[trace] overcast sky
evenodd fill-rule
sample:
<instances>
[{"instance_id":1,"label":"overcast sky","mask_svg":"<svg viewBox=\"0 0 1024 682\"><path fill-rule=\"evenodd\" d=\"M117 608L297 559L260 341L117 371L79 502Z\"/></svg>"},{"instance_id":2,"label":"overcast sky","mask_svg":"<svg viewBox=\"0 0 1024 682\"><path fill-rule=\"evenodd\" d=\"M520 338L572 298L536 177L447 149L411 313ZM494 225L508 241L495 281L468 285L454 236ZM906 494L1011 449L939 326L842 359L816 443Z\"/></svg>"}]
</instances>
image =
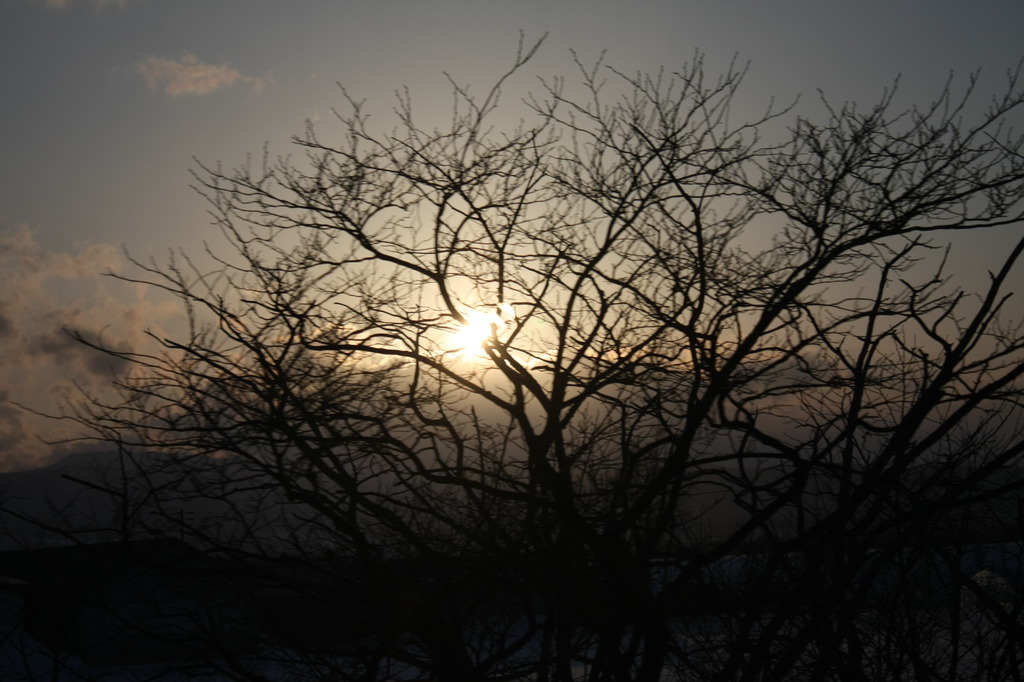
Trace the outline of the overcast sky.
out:
<instances>
[{"instance_id":1,"label":"overcast sky","mask_svg":"<svg viewBox=\"0 0 1024 682\"><path fill-rule=\"evenodd\" d=\"M189 187L193 158L235 166L268 142L274 151L287 151L288 136L301 131L307 118L328 127L331 107L342 104L336 83L386 116L395 89L408 84L418 108L428 116L449 104L443 73L483 89L511 62L520 29L530 40L548 34L544 47L520 79L524 88L536 76L572 74L571 49L590 62L607 50L606 61L627 72L672 68L702 51L711 71L724 69L733 57L750 64L743 102L762 105L771 97L788 102L801 92L812 103L819 88L832 100L871 103L901 74L901 102L928 102L953 71L963 83L969 73L982 69L981 89L996 90L1024 54L1024 0L833 0L201 0L0 0L0 399L0 468L19 466L45 454L38 435L61 435L59 426L37 422L11 404L16 400L44 410L74 379L88 386L107 381L106 364L61 336L61 326L69 323L110 340L132 343L147 326L159 330L167 321L167 306L146 292L100 279L100 270L119 267L121 245L143 257L180 245L196 251L205 239L216 239L202 201Z\"/></svg>"}]
</instances>

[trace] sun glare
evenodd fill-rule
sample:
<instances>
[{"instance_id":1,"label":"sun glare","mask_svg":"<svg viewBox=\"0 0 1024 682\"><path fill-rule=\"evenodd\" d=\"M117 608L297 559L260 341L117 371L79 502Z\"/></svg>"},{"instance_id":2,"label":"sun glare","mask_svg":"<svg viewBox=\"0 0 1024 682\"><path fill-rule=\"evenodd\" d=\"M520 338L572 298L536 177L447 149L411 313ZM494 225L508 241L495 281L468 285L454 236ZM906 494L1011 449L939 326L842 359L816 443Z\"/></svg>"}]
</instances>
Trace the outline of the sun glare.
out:
<instances>
[{"instance_id":1,"label":"sun glare","mask_svg":"<svg viewBox=\"0 0 1024 682\"><path fill-rule=\"evenodd\" d=\"M455 353L464 358L480 358L486 355L486 343L504 328L513 314L510 306L502 304L497 307L495 312L485 313L471 309L462 315L467 321L454 331L448 344L449 351Z\"/></svg>"},{"instance_id":2,"label":"sun glare","mask_svg":"<svg viewBox=\"0 0 1024 682\"><path fill-rule=\"evenodd\" d=\"M450 343L451 350L464 357L484 356L485 352L485 345L493 332L494 316L471 310L465 317L467 321L454 334Z\"/></svg>"}]
</instances>

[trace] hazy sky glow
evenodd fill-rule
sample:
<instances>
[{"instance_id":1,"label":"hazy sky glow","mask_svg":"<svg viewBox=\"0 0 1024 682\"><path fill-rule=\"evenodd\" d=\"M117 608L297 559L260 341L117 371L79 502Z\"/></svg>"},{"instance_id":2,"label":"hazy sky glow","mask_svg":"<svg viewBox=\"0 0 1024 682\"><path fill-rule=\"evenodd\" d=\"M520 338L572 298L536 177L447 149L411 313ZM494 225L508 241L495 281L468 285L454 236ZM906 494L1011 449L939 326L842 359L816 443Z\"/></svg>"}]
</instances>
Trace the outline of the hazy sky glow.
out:
<instances>
[{"instance_id":1,"label":"hazy sky glow","mask_svg":"<svg viewBox=\"0 0 1024 682\"><path fill-rule=\"evenodd\" d=\"M1019 33L1024 24L1024 3L1019 0L912 0L845 3L816 0L634 0L434 0L333 0L2 0L0 20L0 278L0 468L16 467L46 454L37 438L54 428L12 407L11 400L44 409L74 381L93 386L117 369L61 336L61 326L71 324L116 343L135 344L145 328L171 324L168 305L147 292L100 278L101 270L123 268L121 245L144 260L178 246L197 253L205 240L217 241L202 200L189 186L193 159L235 166L268 142L272 153L288 151L288 138L311 120L329 137L332 107L342 103L337 82L386 120L396 89L408 84L421 119L445 115L450 102L444 74L482 90L511 63L520 30L530 39L549 33L542 50L515 84L525 91L537 76L572 75L571 49L590 62L607 49L606 61L624 72L669 70L701 51L713 76L734 58L751 64L741 102L762 111L770 98L786 103L802 92L801 107L814 108L819 87L831 100L873 103L900 73L900 104L930 102L952 72L961 84L972 71L982 69L981 92L995 92L1024 54ZM1000 245L997 241L953 258L963 266L982 270Z\"/></svg>"}]
</instances>

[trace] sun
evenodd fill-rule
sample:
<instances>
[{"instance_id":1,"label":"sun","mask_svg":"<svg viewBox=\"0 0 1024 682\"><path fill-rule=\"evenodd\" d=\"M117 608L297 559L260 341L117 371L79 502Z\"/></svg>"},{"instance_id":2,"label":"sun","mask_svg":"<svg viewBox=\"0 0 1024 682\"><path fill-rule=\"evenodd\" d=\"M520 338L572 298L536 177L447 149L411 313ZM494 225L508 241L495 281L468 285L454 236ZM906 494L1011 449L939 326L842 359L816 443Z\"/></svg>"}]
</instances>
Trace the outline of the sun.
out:
<instances>
[{"instance_id":1,"label":"sun","mask_svg":"<svg viewBox=\"0 0 1024 682\"><path fill-rule=\"evenodd\" d=\"M464 315L466 322L457 330L453 334L449 342L449 349L463 357L481 357L486 354L485 347L487 342L494 334L494 316L476 311L470 311Z\"/></svg>"},{"instance_id":2,"label":"sun","mask_svg":"<svg viewBox=\"0 0 1024 682\"><path fill-rule=\"evenodd\" d=\"M487 313L474 310L469 310L463 314L464 322L452 333L447 345L449 351L463 358L481 358L486 356L486 345L493 339L505 328L512 316L511 307L506 304L500 304L495 311Z\"/></svg>"}]
</instances>

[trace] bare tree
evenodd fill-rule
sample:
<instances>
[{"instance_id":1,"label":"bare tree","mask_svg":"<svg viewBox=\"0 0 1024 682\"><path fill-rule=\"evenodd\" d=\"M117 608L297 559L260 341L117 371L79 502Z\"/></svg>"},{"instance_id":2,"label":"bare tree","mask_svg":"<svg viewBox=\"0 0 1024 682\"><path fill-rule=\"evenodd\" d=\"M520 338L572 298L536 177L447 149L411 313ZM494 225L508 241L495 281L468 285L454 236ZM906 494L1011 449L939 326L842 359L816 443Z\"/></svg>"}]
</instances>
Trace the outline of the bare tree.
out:
<instances>
[{"instance_id":1,"label":"bare tree","mask_svg":"<svg viewBox=\"0 0 1024 682\"><path fill-rule=\"evenodd\" d=\"M379 679L398 674L441 680L493 680L836 679L909 676L946 680L1021 675L1019 607L987 600L993 626L969 642L958 610L963 588L983 593L953 556L981 534L978 524L1006 522L1006 501L1019 498L1024 344L1018 308L1008 309L1024 239L1010 246L981 291L965 291L945 262L948 249L1024 218L1024 156L1012 123L1024 100L1016 75L986 109L975 107L973 79L961 96L950 85L927 107L896 111L893 92L868 109L824 104L820 123L783 108L737 124L730 117L742 70L709 79L699 57L677 72L635 76L580 64L578 85L542 80L519 125L496 126L501 91L530 59L535 45L482 98L453 83L452 119L442 128L420 126L408 95L399 96L395 129L379 131L354 99L329 138L311 127L295 140L302 160L265 158L232 171L202 166L196 176L232 251L213 253L214 269L183 257L124 276L175 293L189 312L190 330L151 355L106 348L134 364L115 403L84 402L74 414L97 434L135 452L165 451L192 472L229 471L216 495L252 494L225 539L205 524L178 524L193 539L278 578L301 570L326 610L365 619L360 637L339 629L310 660L346 679ZM915 591L928 570L937 576L931 602ZM985 538L1020 538L1016 521ZM962 648L938 647L935 627ZM267 569L255 556L288 556Z\"/></svg>"}]
</instances>

